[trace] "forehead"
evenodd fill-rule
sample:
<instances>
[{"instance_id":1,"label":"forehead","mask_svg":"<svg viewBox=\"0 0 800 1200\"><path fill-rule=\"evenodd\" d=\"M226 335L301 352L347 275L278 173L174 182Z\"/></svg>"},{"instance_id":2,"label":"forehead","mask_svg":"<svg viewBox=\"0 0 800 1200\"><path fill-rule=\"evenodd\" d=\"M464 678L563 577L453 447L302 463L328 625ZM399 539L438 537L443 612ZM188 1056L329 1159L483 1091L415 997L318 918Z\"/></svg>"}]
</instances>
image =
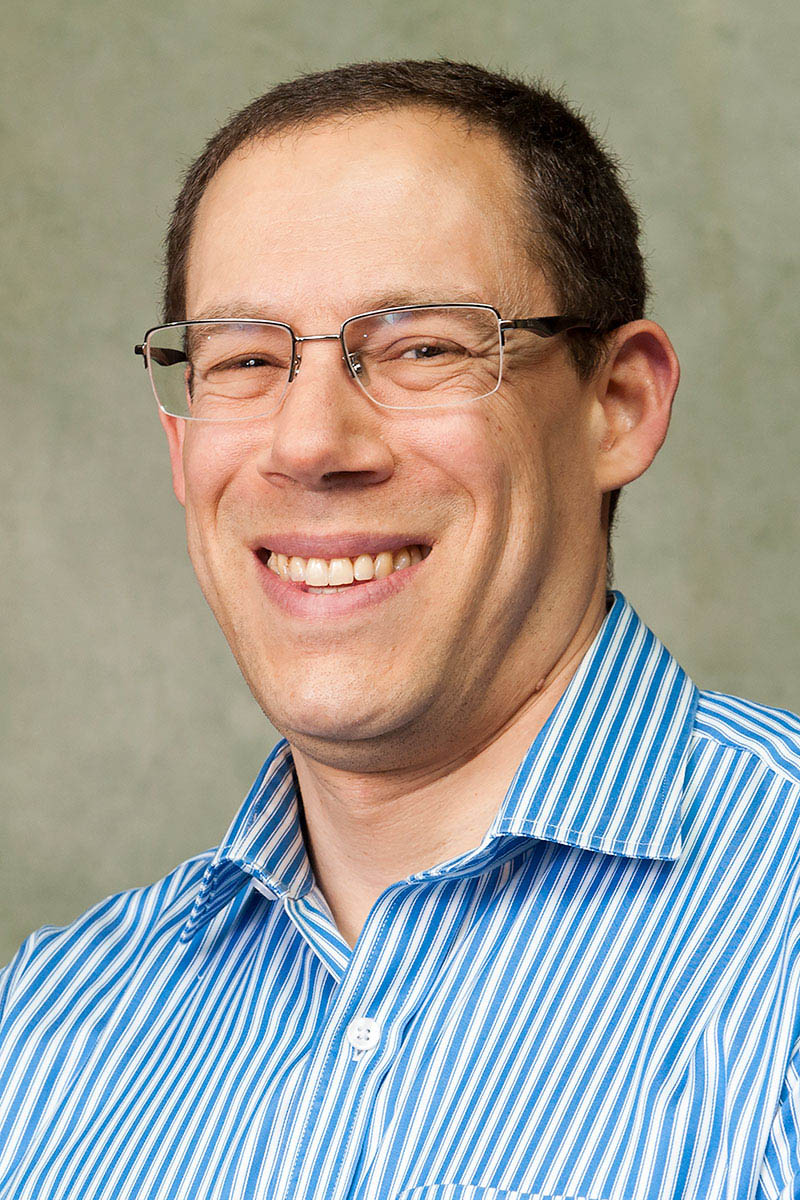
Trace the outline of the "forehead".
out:
<instances>
[{"instance_id":1,"label":"forehead","mask_svg":"<svg viewBox=\"0 0 800 1200\"><path fill-rule=\"evenodd\" d=\"M231 156L212 179L199 205L189 249L187 276L187 315L199 315L228 304L251 304L293 320L292 309L340 320L357 310L379 305L379 297L401 295L423 299L476 299L506 307L524 293L545 290L529 250L520 176L499 136L480 128L471 128L453 115L419 107L327 120L302 130L250 143Z\"/></svg>"}]
</instances>

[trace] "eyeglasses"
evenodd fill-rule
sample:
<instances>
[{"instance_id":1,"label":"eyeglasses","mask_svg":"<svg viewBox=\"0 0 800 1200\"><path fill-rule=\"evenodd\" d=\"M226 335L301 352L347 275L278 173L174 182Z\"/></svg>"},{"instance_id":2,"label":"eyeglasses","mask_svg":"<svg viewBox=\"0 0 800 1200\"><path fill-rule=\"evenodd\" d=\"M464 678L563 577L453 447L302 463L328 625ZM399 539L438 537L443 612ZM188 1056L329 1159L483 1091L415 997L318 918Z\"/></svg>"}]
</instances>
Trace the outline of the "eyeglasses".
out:
<instances>
[{"instance_id":1,"label":"eyeglasses","mask_svg":"<svg viewBox=\"0 0 800 1200\"><path fill-rule=\"evenodd\" d=\"M546 340L569 330L595 328L590 321L572 315L502 320L498 311L488 304L455 303L442 305L423 304L382 309L359 314L344 321L338 334L297 336L289 324L268 320L213 319L170 323L149 329L134 351L143 357L158 405L165 413L188 420L215 421L245 420L275 413L300 369L303 342L339 339L344 363L353 380L375 405L393 409L424 409L475 401L496 393L502 378L506 335L511 331L526 331Z\"/></svg>"}]
</instances>

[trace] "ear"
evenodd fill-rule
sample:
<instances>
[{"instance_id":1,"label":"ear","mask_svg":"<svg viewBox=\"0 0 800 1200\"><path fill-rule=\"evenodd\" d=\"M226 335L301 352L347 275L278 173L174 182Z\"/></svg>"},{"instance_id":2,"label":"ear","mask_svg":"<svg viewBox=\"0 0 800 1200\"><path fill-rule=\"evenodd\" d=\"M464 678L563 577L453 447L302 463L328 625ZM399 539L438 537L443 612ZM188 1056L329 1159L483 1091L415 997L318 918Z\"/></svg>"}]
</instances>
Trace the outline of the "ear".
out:
<instances>
[{"instance_id":1,"label":"ear","mask_svg":"<svg viewBox=\"0 0 800 1200\"><path fill-rule=\"evenodd\" d=\"M183 446L185 431L185 421L179 418L167 414L159 409L159 418L166 435L170 458L174 493L179 502L185 506L185 481L183 465Z\"/></svg>"},{"instance_id":2,"label":"ear","mask_svg":"<svg viewBox=\"0 0 800 1200\"><path fill-rule=\"evenodd\" d=\"M649 467L665 439L668 429L673 398L679 382L680 370L676 354L666 333L659 325L646 319L626 324L614 332L607 360L598 373L594 389L600 433L596 456L596 477L599 489L605 493L618 489L636 479Z\"/></svg>"}]
</instances>

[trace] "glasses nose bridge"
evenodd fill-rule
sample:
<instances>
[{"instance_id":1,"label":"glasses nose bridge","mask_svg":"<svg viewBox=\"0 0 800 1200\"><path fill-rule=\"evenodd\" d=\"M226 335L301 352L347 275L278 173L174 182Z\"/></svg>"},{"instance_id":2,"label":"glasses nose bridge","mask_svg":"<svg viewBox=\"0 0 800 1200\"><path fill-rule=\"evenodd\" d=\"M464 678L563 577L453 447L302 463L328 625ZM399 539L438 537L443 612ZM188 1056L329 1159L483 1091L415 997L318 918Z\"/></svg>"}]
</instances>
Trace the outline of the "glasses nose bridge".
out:
<instances>
[{"instance_id":1,"label":"glasses nose bridge","mask_svg":"<svg viewBox=\"0 0 800 1200\"><path fill-rule=\"evenodd\" d=\"M288 382L291 383L299 372L302 362L302 355L301 344L307 342L338 341L341 346L343 363L349 368L342 332L323 335L314 335L294 336L294 354Z\"/></svg>"}]
</instances>

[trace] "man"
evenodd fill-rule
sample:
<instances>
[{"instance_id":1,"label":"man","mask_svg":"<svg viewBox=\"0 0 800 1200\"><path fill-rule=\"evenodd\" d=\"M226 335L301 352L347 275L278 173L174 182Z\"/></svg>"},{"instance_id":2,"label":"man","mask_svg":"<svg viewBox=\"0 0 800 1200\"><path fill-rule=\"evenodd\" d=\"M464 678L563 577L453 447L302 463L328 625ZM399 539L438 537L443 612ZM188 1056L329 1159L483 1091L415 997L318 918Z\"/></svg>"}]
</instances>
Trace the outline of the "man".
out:
<instances>
[{"instance_id":1,"label":"man","mask_svg":"<svg viewBox=\"0 0 800 1200\"><path fill-rule=\"evenodd\" d=\"M644 315L645 285L635 217L611 161L576 116L550 94L469 65L436 62L361 64L280 86L229 121L190 170L169 231L165 320L137 348L151 373L197 577L255 697L283 735L218 850L196 856L158 884L108 899L67 928L32 935L4 976L0 1194L5 1198L356 1198L360 1200L673 1200L798 1196L798 721L790 715L697 689L619 593L606 592L608 530L618 490L647 469L665 437L679 369L666 333Z\"/></svg>"}]
</instances>

